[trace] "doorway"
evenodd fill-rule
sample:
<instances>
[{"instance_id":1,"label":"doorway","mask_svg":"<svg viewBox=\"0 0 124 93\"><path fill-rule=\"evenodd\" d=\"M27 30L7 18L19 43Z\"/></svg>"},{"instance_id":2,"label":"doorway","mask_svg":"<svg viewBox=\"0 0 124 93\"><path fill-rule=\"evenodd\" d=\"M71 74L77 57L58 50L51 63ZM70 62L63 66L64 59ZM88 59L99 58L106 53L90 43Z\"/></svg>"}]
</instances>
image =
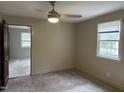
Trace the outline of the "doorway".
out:
<instances>
[{"instance_id":1,"label":"doorway","mask_svg":"<svg viewBox=\"0 0 124 93\"><path fill-rule=\"evenodd\" d=\"M30 26L14 25L9 25L10 41L10 53L9 51L10 55L9 68L9 78L13 78L18 77L30 75L31 71L31 28Z\"/></svg>"}]
</instances>

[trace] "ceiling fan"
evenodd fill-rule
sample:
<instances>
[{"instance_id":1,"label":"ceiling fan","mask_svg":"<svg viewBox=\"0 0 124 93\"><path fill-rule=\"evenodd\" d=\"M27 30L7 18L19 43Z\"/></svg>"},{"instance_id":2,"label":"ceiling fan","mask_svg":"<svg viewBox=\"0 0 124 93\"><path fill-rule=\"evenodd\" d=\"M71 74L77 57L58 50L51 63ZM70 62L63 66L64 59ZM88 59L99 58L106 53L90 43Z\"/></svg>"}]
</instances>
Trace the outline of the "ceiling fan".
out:
<instances>
[{"instance_id":1,"label":"ceiling fan","mask_svg":"<svg viewBox=\"0 0 124 93\"><path fill-rule=\"evenodd\" d=\"M83 16L81 15L68 15L60 14L56 11L55 10L54 8L55 6L56 1L51 1L49 2L52 7L52 11L51 9L48 13L48 21L52 23L57 23L61 17L62 16L65 18L81 18Z\"/></svg>"}]
</instances>

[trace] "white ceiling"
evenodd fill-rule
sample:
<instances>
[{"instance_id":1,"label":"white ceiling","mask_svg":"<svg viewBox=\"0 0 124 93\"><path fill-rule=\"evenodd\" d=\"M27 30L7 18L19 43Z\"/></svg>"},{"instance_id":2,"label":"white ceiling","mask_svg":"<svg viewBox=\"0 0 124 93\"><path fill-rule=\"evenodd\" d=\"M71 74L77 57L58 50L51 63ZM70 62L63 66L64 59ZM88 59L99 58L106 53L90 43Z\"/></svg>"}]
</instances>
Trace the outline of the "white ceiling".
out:
<instances>
[{"instance_id":1,"label":"white ceiling","mask_svg":"<svg viewBox=\"0 0 124 93\"><path fill-rule=\"evenodd\" d=\"M68 18L61 18L62 21L71 22L79 22L85 20L101 15L114 11L122 9L124 9L124 1L57 1L56 4L55 9L61 14L81 14L82 16L82 18L74 18L76 19ZM47 1L0 1L0 13L4 15L9 15L20 16L34 18L43 19L47 19L47 13L50 9L51 11L51 7Z\"/></svg>"}]
</instances>

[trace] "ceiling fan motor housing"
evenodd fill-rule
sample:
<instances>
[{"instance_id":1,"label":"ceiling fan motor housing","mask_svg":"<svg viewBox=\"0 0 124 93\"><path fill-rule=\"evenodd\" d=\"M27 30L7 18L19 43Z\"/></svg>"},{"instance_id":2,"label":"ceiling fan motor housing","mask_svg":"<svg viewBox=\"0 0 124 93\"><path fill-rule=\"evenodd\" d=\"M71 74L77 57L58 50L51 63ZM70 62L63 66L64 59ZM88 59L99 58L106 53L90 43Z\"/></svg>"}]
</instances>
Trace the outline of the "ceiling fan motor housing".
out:
<instances>
[{"instance_id":1,"label":"ceiling fan motor housing","mask_svg":"<svg viewBox=\"0 0 124 93\"><path fill-rule=\"evenodd\" d=\"M61 15L57 13L53 8L50 12L49 10L48 17L49 18L60 18L61 16Z\"/></svg>"}]
</instances>

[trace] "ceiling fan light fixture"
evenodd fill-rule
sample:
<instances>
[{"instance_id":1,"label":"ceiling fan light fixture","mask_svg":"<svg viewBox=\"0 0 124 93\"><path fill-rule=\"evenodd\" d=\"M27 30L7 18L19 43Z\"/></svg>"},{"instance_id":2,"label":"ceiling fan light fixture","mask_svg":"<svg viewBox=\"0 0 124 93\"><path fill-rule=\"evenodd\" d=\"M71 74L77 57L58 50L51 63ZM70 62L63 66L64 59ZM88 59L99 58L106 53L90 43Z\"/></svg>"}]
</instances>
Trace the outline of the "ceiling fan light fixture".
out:
<instances>
[{"instance_id":1,"label":"ceiling fan light fixture","mask_svg":"<svg viewBox=\"0 0 124 93\"><path fill-rule=\"evenodd\" d=\"M55 15L48 15L48 21L52 23L57 23L59 21L59 17Z\"/></svg>"},{"instance_id":2,"label":"ceiling fan light fixture","mask_svg":"<svg viewBox=\"0 0 124 93\"><path fill-rule=\"evenodd\" d=\"M48 21L52 23L56 23L60 20L57 18L48 18Z\"/></svg>"},{"instance_id":3,"label":"ceiling fan light fixture","mask_svg":"<svg viewBox=\"0 0 124 93\"><path fill-rule=\"evenodd\" d=\"M52 23L57 23L59 20L60 16L54 9L50 11L49 10L48 17L48 21Z\"/></svg>"}]
</instances>

